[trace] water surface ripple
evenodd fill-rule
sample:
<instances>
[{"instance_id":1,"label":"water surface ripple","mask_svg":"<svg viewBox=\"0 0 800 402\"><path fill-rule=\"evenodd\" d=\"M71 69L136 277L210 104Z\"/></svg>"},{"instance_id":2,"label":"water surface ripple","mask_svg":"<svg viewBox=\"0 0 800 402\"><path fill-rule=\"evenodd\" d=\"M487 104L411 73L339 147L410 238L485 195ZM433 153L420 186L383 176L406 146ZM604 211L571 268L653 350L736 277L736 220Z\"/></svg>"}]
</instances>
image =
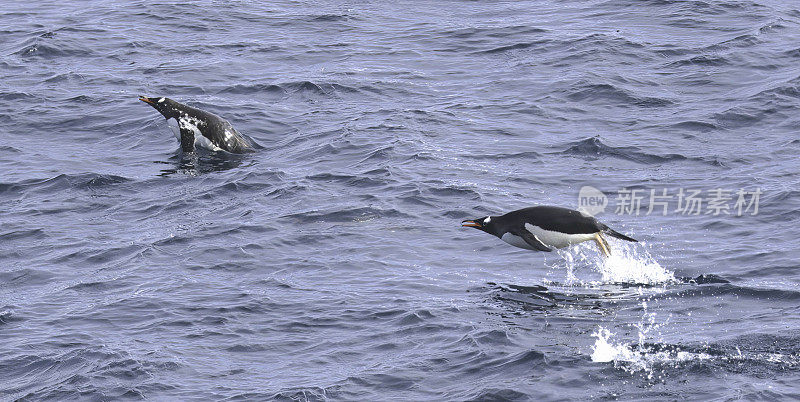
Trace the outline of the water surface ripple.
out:
<instances>
[{"instance_id":1,"label":"water surface ripple","mask_svg":"<svg viewBox=\"0 0 800 402\"><path fill-rule=\"evenodd\" d=\"M0 399L53 400L253 400L744 399L800 399L800 279L796 230L800 223L798 104L800 93L800 9L793 2L664 0L312 2L69 1L0 4ZM610 208L601 219L643 241L627 250L640 265L603 265L588 247L550 256L513 249L490 237L459 226L459 221L541 203L575 207L578 190L587 184L613 195L620 188L762 189L757 216L615 215ZM136 96L167 96L219 114L266 148L245 156L183 155L163 119Z\"/></svg>"}]
</instances>

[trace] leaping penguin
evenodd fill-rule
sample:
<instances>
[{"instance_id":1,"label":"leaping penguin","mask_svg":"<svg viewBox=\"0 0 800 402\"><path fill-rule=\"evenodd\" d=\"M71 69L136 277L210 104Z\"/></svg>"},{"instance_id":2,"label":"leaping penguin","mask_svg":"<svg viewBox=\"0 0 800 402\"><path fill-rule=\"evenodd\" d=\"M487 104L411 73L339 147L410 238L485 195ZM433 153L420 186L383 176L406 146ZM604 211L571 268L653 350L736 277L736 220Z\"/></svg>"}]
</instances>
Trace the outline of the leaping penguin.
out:
<instances>
[{"instance_id":1,"label":"leaping penguin","mask_svg":"<svg viewBox=\"0 0 800 402\"><path fill-rule=\"evenodd\" d=\"M149 104L164 116L168 121L172 130L180 142L182 152L193 152L196 147L201 147L214 151L222 150L232 153L240 153L253 152L257 146L251 139L241 134L226 120L212 113L185 105L165 97L151 98L140 96L139 100Z\"/></svg>"},{"instance_id":2,"label":"leaping penguin","mask_svg":"<svg viewBox=\"0 0 800 402\"><path fill-rule=\"evenodd\" d=\"M595 241L598 247L605 257L610 256L610 249L604 234L620 239L633 242L638 241L613 230L593 217L578 211L565 208L549 206L536 206L513 211L500 216L488 216L478 219L462 221L462 227L472 227L496 236L511 245L529 250L550 252L555 248L561 248L587 241Z\"/></svg>"}]
</instances>

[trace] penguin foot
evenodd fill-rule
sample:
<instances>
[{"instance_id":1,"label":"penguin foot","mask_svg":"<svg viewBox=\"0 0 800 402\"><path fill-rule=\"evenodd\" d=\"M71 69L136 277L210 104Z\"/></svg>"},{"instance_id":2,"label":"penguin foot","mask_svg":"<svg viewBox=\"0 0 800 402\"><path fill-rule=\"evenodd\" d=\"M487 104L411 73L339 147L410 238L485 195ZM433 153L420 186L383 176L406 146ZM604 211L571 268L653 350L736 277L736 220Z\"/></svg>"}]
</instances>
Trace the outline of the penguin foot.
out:
<instances>
[{"instance_id":1,"label":"penguin foot","mask_svg":"<svg viewBox=\"0 0 800 402\"><path fill-rule=\"evenodd\" d=\"M603 237L602 232L596 232L595 235L594 239L600 250L606 258L610 257L611 253L610 252L610 248L605 238Z\"/></svg>"}]
</instances>

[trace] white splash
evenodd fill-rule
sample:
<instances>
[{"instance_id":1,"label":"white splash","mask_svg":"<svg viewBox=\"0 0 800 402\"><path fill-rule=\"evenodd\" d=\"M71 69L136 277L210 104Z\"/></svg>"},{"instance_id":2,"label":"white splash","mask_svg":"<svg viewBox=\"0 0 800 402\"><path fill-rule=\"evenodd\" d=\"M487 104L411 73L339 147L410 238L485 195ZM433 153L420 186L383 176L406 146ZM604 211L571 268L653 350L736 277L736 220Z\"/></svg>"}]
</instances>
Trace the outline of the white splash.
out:
<instances>
[{"instance_id":1,"label":"white splash","mask_svg":"<svg viewBox=\"0 0 800 402\"><path fill-rule=\"evenodd\" d=\"M634 346L630 343L613 341L615 334L600 325L592 335L596 338L591 356L592 362L604 363L613 362L616 368L620 368L630 373L643 372L650 380L656 376L655 367L659 365L673 365L688 361L705 360L712 359L711 354L683 351L675 347L654 348L654 346L647 346L647 341L652 340L649 345L658 345L661 336L656 336L662 326L667 325L671 317L658 324L655 313L649 313L647 302L642 300L643 315L639 323L633 326L638 330L638 341Z\"/></svg>"},{"instance_id":2,"label":"white splash","mask_svg":"<svg viewBox=\"0 0 800 402\"><path fill-rule=\"evenodd\" d=\"M591 356L592 362L632 361L636 360L636 355L627 343L614 343L609 340L615 335L602 326L598 326L598 329L590 335L597 338Z\"/></svg>"},{"instance_id":3,"label":"white splash","mask_svg":"<svg viewBox=\"0 0 800 402\"><path fill-rule=\"evenodd\" d=\"M634 245L623 244L619 242L615 243L610 256L606 258L596 265L596 269L602 276L602 282L607 283L626 283L645 284L650 285L667 283L676 281L674 273L662 267L652 256L647 250L642 247L638 248Z\"/></svg>"},{"instance_id":4,"label":"white splash","mask_svg":"<svg viewBox=\"0 0 800 402\"><path fill-rule=\"evenodd\" d=\"M566 272L565 283L570 286L583 285L614 284L623 283L627 284L658 285L673 283L676 279L673 272L661 266L647 250L645 245L638 243L615 242L611 243L611 257L603 257L592 242L586 242L575 246L558 250L558 259L552 268L559 272ZM599 274L599 279L591 278L579 279L578 273L582 271L590 271Z\"/></svg>"},{"instance_id":5,"label":"white splash","mask_svg":"<svg viewBox=\"0 0 800 402\"><path fill-rule=\"evenodd\" d=\"M615 366L632 374L639 372L643 373L650 379L656 378L656 365L674 365L689 361L709 360L713 358L710 354L675 350L666 350L654 351L646 349L641 342L635 346L628 343L613 341L614 334L604 327L600 326L591 336L596 337L591 356L592 362L603 363L613 362Z\"/></svg>"}]
</instances>

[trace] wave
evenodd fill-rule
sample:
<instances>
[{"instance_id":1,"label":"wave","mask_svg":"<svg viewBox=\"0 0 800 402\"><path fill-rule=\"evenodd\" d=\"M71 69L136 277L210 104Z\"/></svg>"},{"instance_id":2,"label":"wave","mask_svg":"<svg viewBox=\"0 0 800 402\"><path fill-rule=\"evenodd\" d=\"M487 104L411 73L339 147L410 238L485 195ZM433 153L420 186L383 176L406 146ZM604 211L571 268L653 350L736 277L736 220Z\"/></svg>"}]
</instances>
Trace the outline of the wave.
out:
<instances>
[{"instance_id":1,"label":"wave","mask_svg":"<svg viewBox=\"0 0 800 402\"><path fill-rule=\"evenodd\" d=\"M629 91L622 89L610 84L582 84L572 88L567 95L568 99L575 102L600 103L604 105L636 106L646 108L653 108L669 106L675 103L668 99L636 95Z\"/></svg>"},{"instance_id":2,"label":"wave","mask_svg":"<svg viewBox=\"0 0 800 402\"><path fill-rule=\"evenodd\" d=\"M519 314L523 312L527 315L538 313L553 317L559 317L569 319L595 319L610 314L614 314L619 303L630 303L641 297L643 293L658 293L663 291L664 284L647 285L635 284L614 284L590 283L582 284L554 282L545 280L543 284L525 285L487 283L486 287L470 290L474 292L485 292L490 301L501 303L503 309Z\"/></svg>"},{"instance_id":3,"label":"wave","mask_svg":"<svg viewBox=\"0 0 800 402\"><path fill-rule=\"evenodd\" d=\"M159 352L146 356L135 356L123 351L117 351L96 340L97 346L89 346L79 337L60 336L70 343L64 344L57 342L41 345L37 354L19 354L15 356L9 356L0 362L0 370L10 377L16 379L13 385L5 389L5 395L14 398L52 399L56 400L77 399L144 399L148 390L155 389L163 390L171 387L152 381L152 372L173 371L183 366L180 362L165 357Z\"/></svg>"},{"instance_id":4,"label":"wave","mask_svg":"<svg viewBox=\"0 0 800 402\"><path fill-rule=\"evenodd\" d=\"M550 42L547 40L541 40L539 41L525 42L502 46L482 51L479 53L489 54L505 52L515 50L526 49L535 46L544 44Z\"/></svg>"},{"instance_id":5,"label":"wave","mask_svg":"<svg viewBox=\"0 0 800 402\"><path fill-rule=\"evenodd\" d=\"M547 30L526 25L517 25L513 26L493 27L469 27L443 31L441 35L467 39L473 39L482 37L503 39L515 35L522 35L546 33Z\"/></svg>"},{"instance_id":6,"label":"wave","mask_svg":"<svg viewBox=\"0 0 800 402\"><path fill-rule=\"evenodd\" d=\"M310 93L322 95L331 95L337 93L361 93L361 89L354 87L337 83L318 82L306 81L295 81L293 82L283 82L270 84L264 83L236 84L222 89L217 93L230 94L277 94L281 95L295 93Z\"/></svg>"},{"instance_id":7,"label":"wave","mask_svg":"<svg viewBox=\"0 0 800 402\"><path fill-rule=\"evenodd\" d=\"M541 158L541 154L537 152L533 151L522 151L524 152L502 153L494 154L486 153L482 153L477 155L470 153L459 156L462 158L471 159L501 160L508 159L512 160L516 159L520 159L528 161L535 161Z\"/></svg>"},{"instance_id":8,"label":"wave","mask_svg":"<svg viewBox=\"0 0 800 402\"><path fill-rule=\"evenodd\" d=\"M308 16L308 21L313 22L338 22L352 20L357 19L353 16L344 14L323 14L319 15L314 15Z\"/></svg>"},{"instance_id":9,"label":"wave","mask_svg":"<svg viewBox=\"0 0 800 402\"><path fill-rule=\"evenodd\" d=\"M5 286L41 286L49 283L57 276L49 271L39 269L29 268L15 269L11 268L10 270L0 272L0 282Z\"/></svg>"},{"instance_id":10,"label":"wave","mask_svg":"<svg viewBox=\"0 0 800 402\"><path fill-rule=\"evenodd\" d=\"M240 193L244 194L253 193L262 193L271 190L276 187L285 182L285 175L281 172L262 172L257 173L253 172L249 172L240 177L232 178L221 184L212 187L204 193L209 195L218 193L222 194L229 193Z\"/></svg>"},{"instance_id":11,"label":"wave","mask_svg":"<svg viewBox=\"0 0 800 402\"><path fill-rule=\"evenodd\" d=\"M14 91L0 91L0 100L9 101L14 101L31 102L38 101L36 102L42 101L35 95L26 92Z\"/></svg>"},{"instance_id":12,"label":"wave","mask_svg":"<svg viewBox=\"0 0 800 402\"><path fill-rule=\"evenodd\" d=\"M44 230L40 228L36 228L34 229L29 229L17 230L4 233L0 234L0 240L8 242L9 241L24 239L28 240L41 239L46 238L47 236Z\"/></svg>"},{"instance_id":13,"label":"wave","mask_svg":"<svg viewBox=\"0 0 800 402\"><path fill-rule=\"evenodd\" d=\"M532 399L531 395L521 392L517 389L507 388L490 387L478 391L471 395L466 396L465 400L474 401L505 401L528 400ZM538 394L534 399L538 399L542 397L542 394Z\"/></svg>"},{"instance_id":14,"label":"wave","mask_svg":"<svg viewBox=\"0 0 800 402\"><path fill-rule=\"evenodd\" d=\"M726 279L716 274L702 274L694 278L688 277L681 278L681 282L701 285L704 284L727 284L731 282Z\"/></svg>"},{"instance_id":15,"label":"wave","mask_svg":"<svg viewBox=\"0 0 800 402\"><path fill-rule=\"evenodd\" d=\"M800 77L795 77L784 81L770 85L770 87L748 97L739 105L712 116L725 128L736 128L779 123L786 121L792 122L797 102L800 97Z\"/></svg>"},{"instance_id":16,"label":"wave","mask_svg":"<svg viewBox=\"0 0 800 402\"><path fill-rule=\"evenodd\" d=\"M724 57L717 55L712 56L710 55L698 55L690 58L676 61L667 65L670 67L698 66L705 67L715 67L726 66L731 64L729 60Z\"/></svg>"},{"instance_id":17,"label":"wave","mask_svg":"<svg viewBox=\"0 0 800 402\"><path fill-rule=\"evenodd\" d=\"M13 183L0 183L0 195L7 193L21 194L22 193L32 191L48 193L52 193L68 189L87 190L98 189L132 181L133 180L120 176L107 174L87 173L82 174L62 174L46 179L30 179Z\"/></svg>"},{"instance_id":18,"label":"wave","mask_svg":"<svg viewBox=\"0 0 800 402\"><path fill-rule=\"evenodd\" d=\"M733 284L725 280L716 280L699 283L700 286L671 290L660 295L652 296L655 298L662 298L677 297L681 298L698 297L734 296L738 299L761 300L769 300L773 302L783 301L794 302L800 300L800 291L763 287L754 287L738 285Z\"/></svg>"},{"instance_id":19,"label":"wave","mask_svg":"<svg viewBox=\"0 0 800 402\"><path fill-rule=\"evenodd\" d=\"M56 35L52 33L46 33L28 40L21 45L13 54L24 59L53 59L71 57L92 57L96 55L95 51L87 48L77 46L72 39L62 39L56 38Z\"/></svg>"},{"instance_id":20,"label":"wave","mask_svg":"<svg viewBox=\"0 0 800 402\"><path fill-rule=\"evenodd\" d=\"M286 94L288 91L282 86L275 84L252 83L254 84L236 84L228 87L218 92L222 94L244 94L244 95L257 93L276 94Z\"/></svg>"},{"instance_id":21,"label":"wave","mask_svg":"<svg viewBox=\"0 0 800 402\"><path fill-rule=\"evenodd\" d=\"M690 158L680 154L665 154L661 155L644 152L641 148L635 146L621 147L614 147L607 145L601 141L599 137L592 137L574 142L566 149L562 153L581 156L602 157L612 157L631 161L644 164L661 164L666 162L683 161ZM713 163L701 159L701 161L711 164Z\"/></svg>"},{"instance_id":22,"label":"wave","mask_svg":"<svg viewBox=\"0 0 800 402\"><path fill-rule=\"evenodd\" d=\"M228 399L233 400L269 400L284 401L288 402L292 401L327 401L333 399L349 399L354 400L364 396L359 394L348 396L340 391L341 386L333 386L331 387L294 387L282 390L276 393L271 394L254 392L242 394L235 394Z\"/></svg>"},{"instance_id":23,"label":"wave","mask_svg":"<svg viewBox=\"0 0 800 402\"><path fill-rule=\"evenodd\" d=\"M343 209L328 212L312 211L296 213L283 216L283 218L287 218L298 222L305 223L332 222L340 223L349 222L358 222L382 218L409 218L410 216L393 208L383 209L371 207L359 207L355 208Z\"/></svg>"},{"instance_id":24,"label":"wave","mask_svg":"<svg viewBox=\"0 0 800 402\"><path fill-rule=\"evenodd\" d=\"M713 114L712 117L717 123L720 126L727 129L733 129L737 128L750 127L764 122L766 117L770 114L774 113L775 109L768 111L759 108L743 107L734 107L723 112Z\"/></svg>"},{"instance_id":25,"label":"wave","mask_svg":"<svg viewBox=\"0 0 800 402\"><path fill-rule=\"evenodd\" d=\"M313 181L328 182L337 182L347 186L360 187L358 188L378 187L382 187L395 182L397 181L387 175L377 178L366 176L367 173L355 175L338 174L330 173L320 173L315 175L306 176L306 179Z\"/></svg>"},{"instance_id":26,"label":"wave","mask_svg":"<svg viewBox=\"0 0 800 402\"><path fill-rule=\"evenodd\" d=\"M718 126L712 123L701 121L690 120L672 124L670 127L682 130L694 131L704 133L720 129Z\"/></svg>"},{"instance_id":27,"label":"wave","mask_svg":"<svg viewBox=\"0 0 800 402\"><path fill-rule=\"evenodd\" d=\"M587 60L596 60L598 53L627 58L639 58L644 56L640 52L650 46L627 39L618 35L614 35L595 33L578 37L568 38L561 36L550 36L545 39L540 39L548 30L536 30L530 34L521 36L535 40L521 41L499 45L495 43L483 43L490 41L473 39L459 44L458 50L470 49L478 47L481 48L472 54L493 55L530 49L529 53L535 50L560 52L564 49L570 50L556 59L546 63L558 66L575 65L576 59ZM487 49L487 45L493 45Z\"/></svg>"}]
</instances>

